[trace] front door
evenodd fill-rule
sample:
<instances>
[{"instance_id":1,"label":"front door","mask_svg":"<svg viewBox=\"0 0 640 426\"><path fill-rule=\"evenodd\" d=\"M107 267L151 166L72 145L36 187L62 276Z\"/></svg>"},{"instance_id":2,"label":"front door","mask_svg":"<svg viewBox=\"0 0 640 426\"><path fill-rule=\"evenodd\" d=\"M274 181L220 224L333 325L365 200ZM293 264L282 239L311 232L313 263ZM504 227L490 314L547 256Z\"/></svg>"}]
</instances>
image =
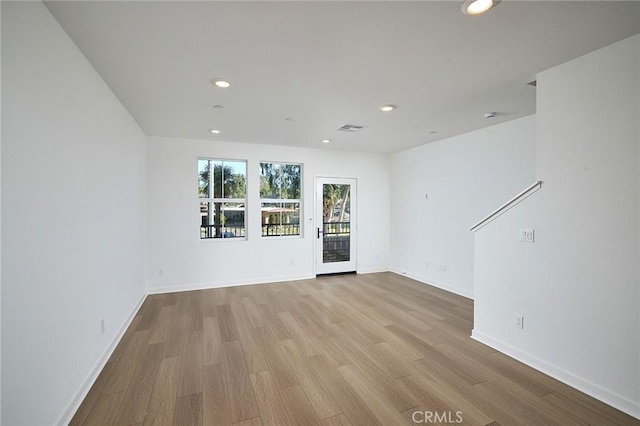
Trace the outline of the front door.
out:
<instances>
[{"instance_id":1,"label":"front door","mask_svg":"<svg viewBox=\"0 0 640 426\"><path fill-rule=\"evenodd\" d=\"M356 187L356 179L338 178L325 178L317 177L316 182L316 229L317 247L316 274L325 274L351 272L356 272L356 202L357 198Z\"/></svg>"}]
</instances>

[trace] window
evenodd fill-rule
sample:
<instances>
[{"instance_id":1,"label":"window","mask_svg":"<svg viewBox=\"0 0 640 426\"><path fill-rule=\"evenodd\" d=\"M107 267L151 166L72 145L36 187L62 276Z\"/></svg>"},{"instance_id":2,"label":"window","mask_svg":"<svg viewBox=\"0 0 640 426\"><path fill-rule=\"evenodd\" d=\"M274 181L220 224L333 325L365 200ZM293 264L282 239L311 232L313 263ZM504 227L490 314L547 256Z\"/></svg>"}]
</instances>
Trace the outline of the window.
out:
<instances>
[{"instance_id":1,"label":"window","mask_svg":"<svg viewBox=\"0 0 640 426\"><path fill-rule=\"evenodd\" d=\"M300 235L301 187L302 164L260 163L260 186L262 233L262 237L281 236Z\"/></svg>"},{"instance_id":2,"label":"window","mask_svg":"<svg viewBox=\"0 0 640 426\"><path fill-rule=\"evenodd\" d=\"M246 238L245 209L247 204L246 179L246 161L236 160L198 159L198 191L200 214L200 239L207 239Z\"/></svg>"}]
</instances>

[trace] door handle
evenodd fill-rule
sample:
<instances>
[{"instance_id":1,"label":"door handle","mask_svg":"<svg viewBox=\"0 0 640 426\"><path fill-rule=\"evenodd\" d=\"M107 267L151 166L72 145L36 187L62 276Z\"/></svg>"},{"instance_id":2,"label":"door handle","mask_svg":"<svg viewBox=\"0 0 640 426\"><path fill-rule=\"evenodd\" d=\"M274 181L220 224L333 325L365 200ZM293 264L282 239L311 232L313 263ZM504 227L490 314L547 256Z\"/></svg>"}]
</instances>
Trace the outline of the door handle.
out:
<instances>
[{"instance_id":1,"label":"door handle","mask_svg":"<svg viewBox=\"0 0 640 426\"><path fill-rule=\"evenodd\" d=\"M318 227L317 230L317 238L320 239L320 235L323 234L323 230L322 232L320 227Z\"/></svg>"}]
</instances>

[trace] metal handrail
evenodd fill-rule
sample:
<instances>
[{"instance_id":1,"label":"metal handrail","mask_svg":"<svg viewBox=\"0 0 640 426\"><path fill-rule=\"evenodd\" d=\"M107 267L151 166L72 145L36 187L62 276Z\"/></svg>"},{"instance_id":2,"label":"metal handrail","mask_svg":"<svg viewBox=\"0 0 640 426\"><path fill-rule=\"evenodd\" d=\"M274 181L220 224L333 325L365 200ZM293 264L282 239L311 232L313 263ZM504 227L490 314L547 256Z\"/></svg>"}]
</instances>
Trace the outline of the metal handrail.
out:
<instances>
[{"instance_id":1,"label":"metal handrail","mask_svg":"<svg viewBox=\"0 0 640 426\"><path fill-rule=\"evenodd\" d=\"M543 181L536 181L536 182L512 198L497 209L491 213L483 219L471 227L469 230L473 231L496 216L500 213L505 210L518 201L534 189L542 186Z\"/></svg>"}]
</instances>

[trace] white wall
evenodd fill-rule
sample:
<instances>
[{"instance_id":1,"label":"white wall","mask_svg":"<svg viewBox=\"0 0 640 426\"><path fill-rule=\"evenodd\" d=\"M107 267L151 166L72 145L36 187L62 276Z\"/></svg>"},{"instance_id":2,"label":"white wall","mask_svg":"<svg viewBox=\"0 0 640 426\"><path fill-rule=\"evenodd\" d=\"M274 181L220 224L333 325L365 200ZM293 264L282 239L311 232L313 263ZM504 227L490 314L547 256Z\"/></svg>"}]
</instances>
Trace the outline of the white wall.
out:
<instances>
[{"instance_id":1,"label":"white wall","mask_svg":"<svg viewBox=\"0 0 640 426\"><path fill-rule=\"evenodd\" d=\"M462 135L397 153L391 156L391 266L394 271L468 297L473 297L474 243L469 227L535 181L535 116L529 116Z\"/></svg>"},{"instance_id":2,"label":"white wall","mask_svg":"<svg viewBox=\"0 0 640 426\"><path fill-rule=\"evenodd\" d=\"M306 278L315 276L315 230L313 226L314 186L315 176L350 177L358 179L358 209L357 272L387 271L389 263L389 169L388 156L383 155L253 144L243 144L202 140L163 138L151 137L147 145L148 217L148 287L150 292L158 292ZM206 157L248 160L248 208L247 221L249 236L248 241L226 240L199 240L199 202L197 196L197 157ZM261 238L259 194L259 161L299 162L304 164L303 208L304 238L290 237Z\"/></svg>"},{"instance_id":3,"label":"white wall","mask_svg":"<svg viewBox=\"0 0 640 426\"><path fill-rule=\"evenodd\" d=\"M474 337L505 352L635 416L640 418L640 274L639 270L640 130L640 34L539 74L537 81L537 174L544 184L542 189L498 219L476 233L475 316ZM535 228L535 243L518 243L519 228ZM513 323L515 314L525 315L524 330L517 329Z\"/></svg>"},{"instance_id":4,"label":"white wall","mask_svg":"<svg viewBox=\"0 0 640 426\"><path fill-rule=\"evenodd\" d=\"M0 243L0 424L2 417L2 397L1 392L2 388L1 384L2 370L1 368L2 364L1 359L2 361L2 341L1 324L2 312L1 308L2 304L2 254L1 250L2 248ZM0 130L0 213L2 210L1 181L2 169L1 165L2 139L2 135ZM2 26L1 24L2 20L1 18L2 14L1 12L2 8L0 6L0 47L2 43L1 30ZM1 104L0 107L0 129L2 129L2 117ZM2 230L1 221L1 213L0 216L0 242L2 238L1 228ZM2 78L1 66L0 67L0 82ZM1 91L1 83L0 86L0 99L2 98Z\"/></svg>"},{"instance_id":5,"label":"white wall","mask_svg":"<svg viewBox=\"0 0 640 426\"><path fill-rule=\"evenodd\" d=\"M50 425L69 418L86 388L118 333L145 293L144 262L145 135L43 5L39 2L2 2L2 254L2 425ZM100 321L105 318L106 332L100 335Z\"/></svg>"}]
</instances>

